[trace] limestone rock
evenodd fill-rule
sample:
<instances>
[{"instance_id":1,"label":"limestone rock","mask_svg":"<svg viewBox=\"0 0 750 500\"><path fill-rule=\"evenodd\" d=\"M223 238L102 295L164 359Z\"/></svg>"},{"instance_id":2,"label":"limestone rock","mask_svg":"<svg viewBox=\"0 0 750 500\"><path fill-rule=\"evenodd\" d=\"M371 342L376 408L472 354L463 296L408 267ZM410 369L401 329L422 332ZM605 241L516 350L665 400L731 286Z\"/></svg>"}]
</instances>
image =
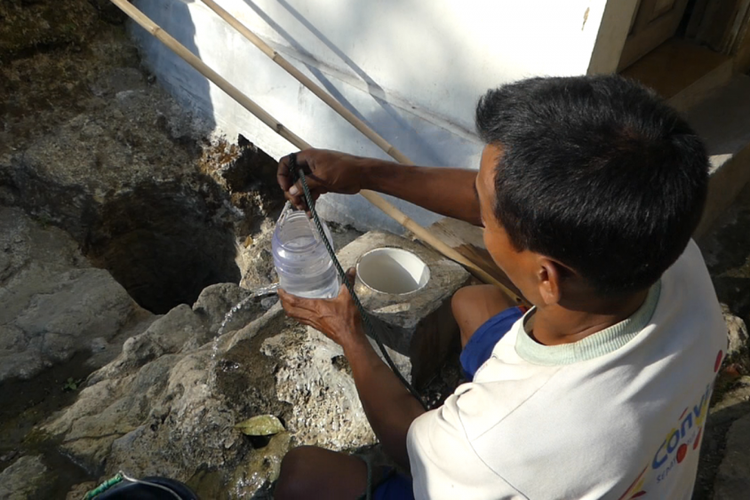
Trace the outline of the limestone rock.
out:
<instances>
[{"instance_id":1,"label":"limestone rock","mask_svg":"<svg viewBox=\"0 0 750 500\"><path fill-rule=\"evenodd\" d=\"M285 318L279 303L266 310L258 304L238 314L243 320L232 323L227 332L216 338L214 332L230 307L248 293L229 283L207 288L192 309L185 305L173 309L143 332L128 339L118 357L89 377L75 404L51 418L41 429L42 434L61 443L59 449L93 474L106 478L121 469L134 476L162 475L185 481L205 498L250 496L267 489L277 475L281 459L292 444L318 444L340 450L357 448L375 441L339 348L316 331L310 331ZM245 437L235 424L259 415L272 415L284 423L287 431L272 437Z\"/></svg>"},{"instance_id":2,"label":"limestone rock","mask_svg":"<svg viewBox=\"0 0 750 500\"><path fill-rule=\"evenodd\" d=\"M750 374L750 338L748 335L747 327L742 319L732 314L728 306L724 304L721 304L723 316L727 325L728 333L728 345L727 354L725 358L725 364L738 364L746 374Z\"/></svg>"},{"instance_id":3,"label":"limestone rock","mask_svg":"<svg viewBox=\"0 0 750 500\"><path fill-rule=\"evenodd\" d=\"M67 361L77 352L88 352L96 355L89 360L93 367L100 366L114 357L130 328L149 319L150 315L137 306L122 287L104 270L92 268L78 251L75 242L61 230L49 227L45 228L34 222L17 209L0 207L0 300L3 304L0 314L0 381L16 378L29 378L47 367Z\"/></svg>"},{"instance_id":4,"label":"limestone rock","mask_svg":"<svg viewBox=\"0 0 750 500\"><path fill-rule=\"evenodd\" d=\"M256 299L252 299L225 321L226 313L234 306L250 296L250 292L231 283L222 283L206 287L193 305L193 310L207 322L209 332L215 337L224 323L224 332L236 330L247 324L261 312L270 308L277 299L275 295L273 296L276 300L266 301L269 297L260 297Z\"/></svg>"},{"instance_id":5,"label":"limestone rock","mask_svg":"<svg viewBox=\"0 0 750 500\"><path fill-rule=\"evenodd\" d=\"M376 439L362 408L357 391L340 347L312 328L291 328L265 341L261 351L271 358L279 360L279 367L276 373L276 387L277 397L291 405L291 414L285 421L286 427L294 436L298 444L315 445L335 450L351 449L375 443Z\"/></svg>"},{"instance_id":6,"label":"limestone rock","mask_svg":"<svg viewBox=\"0 0 750 500\"><path fill-rule=\"evenodd\" d=\"M24 456L19 459L0 473L0 498L8 500L25 500L29 498L37 498L45 492L49 493L48 488L52 481L51 473L42 462L40 456Z\"/></svg>"},{"instance_id":7,"label":"limestone rock","mask_svg":"<svg viewBox=\"0 0 750 500\"><path fill-rule=\"evenodd\" d=\"M748 414L733 423L727 435L725 455L717 474L714 489L714 499L719 500L737 500L746 499L750 490L750 414Z\"/></svg>"},{"instance_id":8,"label":"limestone rock","mask_svg":"<svg viewBox=\"0 0 750 500\"><path fill-rule=\"evenodd\" d=\"M63 436L62 449L93 472L100 472L106 460L114 472L121 466L139 474L155 474L166 466L154 458L154 449L169 456L170 472L183 478L182 456L194 453L208 464L222 463L223 458L210 458L216 450L220 456L223 446L213 446L209 434L200 442L200 432L213 426L226 429L235 423L221 408L220 401L212 396L207 386L211 365L210 335L201 319L187 305L181 305L155 321L146 331L127 340L120 355L112 362L90 376L76 403L43 428L52 436ZM176 464L169 450L182 450L174 455L181 459ZM189 454L187 449L206 446L206 451L194 450ZM162 425L168 418L171 425ZM166 440L171 446L159 440Z\"/></svg>"}]
</instances>

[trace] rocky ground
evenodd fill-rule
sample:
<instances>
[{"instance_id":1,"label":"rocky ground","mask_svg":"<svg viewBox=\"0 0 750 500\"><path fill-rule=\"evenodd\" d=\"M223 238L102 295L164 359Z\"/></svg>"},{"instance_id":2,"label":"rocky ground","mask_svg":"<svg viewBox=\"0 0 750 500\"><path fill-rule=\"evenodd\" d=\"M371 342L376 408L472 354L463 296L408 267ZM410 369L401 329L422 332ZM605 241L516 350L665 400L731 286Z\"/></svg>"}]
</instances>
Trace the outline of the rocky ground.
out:
<instances>
[{"instance_id":1,"label":"rocky ground","mask_svg":"<svg viewBox=\"0 0 750 500\"><path fill-rule=\"evenodd\" d=\"M286 320L274 298L257 299L233 316L220 333L225 314L253 288L273 281L269 236L282 202L275 187L275 163L245 139L214 136L211 124L184 113L140 64L137 50L128 42L119 13L105 0L69 0L63 10L50 0L9 0L0 5L0 356L0 498L81 498L86 491L121 469L134 476L163 475L185 481L204 498L267 498L283 455L292 445L317 444L340 450L369 449L375 442L340 350L318 333ZM732 353L722 371L707 426L695 499L744 499L749 485L750 362L746 324L750 311L750 187L702 244L732 335ZM269 436L243 434L235 425L259 414L278 417L285 431ZM453 358L427 390L431 401L438 401L461 380ZM332 228L338 248L358 235L342 228Z\"/></svg>"},{"instance_id":2,"label":"rocky ground","mask_svg":"<svg viewBox=\"0 0 750 500\"><path fill-rule=\"evenodd\" d=\"M141 66L136 48L129 43L119 16L104 2L74 0L60 10L53 1L3 1L0 13L0 298L0 498L65 498L79 498L82 492L121 469L137 476L160 474L187 481L206 498L263 496L277 471L280 459L292 443L318 443L338 449L354 449L374 443L341 356L320 336L285 320L272 299L261 300L236 314L219 337L217 332L226 312L253 288L273 281L269 233L283 202L275 185L275 162L244 139L211 135L211 125L186 114ZM246 436L233 426L251 417L268 413L281 419L287 431L271 438ZM334 227L335 240L340 247L357 234Z\"/></svg>"}]
</instances>

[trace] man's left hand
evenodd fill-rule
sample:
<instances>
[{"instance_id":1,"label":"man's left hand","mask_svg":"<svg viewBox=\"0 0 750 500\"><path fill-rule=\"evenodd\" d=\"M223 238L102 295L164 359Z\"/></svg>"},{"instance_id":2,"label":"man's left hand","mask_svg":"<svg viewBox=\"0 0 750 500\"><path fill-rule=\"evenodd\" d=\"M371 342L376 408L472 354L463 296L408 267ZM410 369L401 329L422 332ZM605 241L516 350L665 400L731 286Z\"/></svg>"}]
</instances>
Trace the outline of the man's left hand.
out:
<instances>
[{"instance_id":1,"label":"man's left hand","mask_svg":"<svg viewBox=\"0 0 750 500\"><path fill-rule=\"evenodd\" d=\"M345 348L353 341L364 335L361 316L346 286L342 285L337 297L333 299L316 299L302 298L288 293L280 288L277 292L287 315L306 325L310 326L323 333L333 341ZM353 282L355 274L354 267L347 272L347 279Z\"/></svg>"}]
</instances>

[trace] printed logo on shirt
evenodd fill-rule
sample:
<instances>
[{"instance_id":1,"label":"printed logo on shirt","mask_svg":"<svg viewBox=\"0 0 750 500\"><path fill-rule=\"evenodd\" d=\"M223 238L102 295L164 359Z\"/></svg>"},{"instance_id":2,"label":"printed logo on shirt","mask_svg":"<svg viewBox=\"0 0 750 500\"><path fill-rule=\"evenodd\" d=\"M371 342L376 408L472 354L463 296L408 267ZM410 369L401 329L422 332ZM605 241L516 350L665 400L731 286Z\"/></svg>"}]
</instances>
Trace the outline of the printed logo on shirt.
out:
<instances>
[{"instance_id":1,"label":"printed logo on shirt","mask_svg":"<svg viewBox=\"0 0 750 500\"><path fill-rule=\"evenodd\" d=\"M656 451L650 464L646 466L619 500L640 498L646 495L645 484L649 481L649 488L658 486L661 482L666 480L670 475L685 459L690 452L698 449L713 387L713 381L706 386L699 400L698 398L693 405L686 407L678 418L675 426L667 434ZM723 352L719 351L714 366L714 373L717 373L723 358Z\"/></svg>"}]
</instances>

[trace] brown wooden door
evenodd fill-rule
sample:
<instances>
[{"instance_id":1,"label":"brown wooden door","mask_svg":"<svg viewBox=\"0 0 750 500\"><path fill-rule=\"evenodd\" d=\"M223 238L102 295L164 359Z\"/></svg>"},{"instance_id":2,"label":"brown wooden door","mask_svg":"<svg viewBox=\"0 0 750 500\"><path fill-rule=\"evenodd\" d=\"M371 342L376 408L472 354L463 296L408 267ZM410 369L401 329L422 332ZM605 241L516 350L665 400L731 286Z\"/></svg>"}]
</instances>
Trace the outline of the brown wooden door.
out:
<instances>
[{"instance_id":1,"label":"brown wooden door","mask_svg":"<svg viewBox=\"0 0 750 500\"><path fill-rule=\"evenodd\" d=\"M637 7L631 20L630 30L621 54L618 70L622 70L636 61L674 35L678 28L689 0L639 0Z\"/></svg>"}]
</instances>

